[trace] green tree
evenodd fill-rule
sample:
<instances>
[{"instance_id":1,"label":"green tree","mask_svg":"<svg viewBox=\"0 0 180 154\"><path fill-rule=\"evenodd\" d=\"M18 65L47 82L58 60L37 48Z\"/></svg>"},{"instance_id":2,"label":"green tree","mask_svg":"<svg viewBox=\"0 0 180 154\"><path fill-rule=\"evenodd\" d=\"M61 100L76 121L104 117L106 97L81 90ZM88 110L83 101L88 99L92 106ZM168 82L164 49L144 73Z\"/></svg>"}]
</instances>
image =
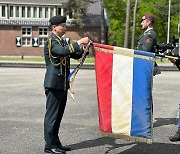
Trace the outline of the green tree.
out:
<instances>
[{"instance_id":1,"label":"green tree","mask_svg":"<svg viewBox=\"0 0 180 154\"><path fill-rule=\"evenodd\" d=\"M108 38L109 40L109 44L121 46L123 46L124 40L123 42L125 26L126 7L126 2L121 0L104 0L104 3L107 10L109 25L109 34Z\"/></svg>"},{"instance_id":2,"label":"green tree","mask_svg":"<svg viewBox=\"0 0 180 154\"><path fill-rule=\"evenodd\" d=\"M135 46L137 46L137 41L140 36L143 32L142 27L141 29L140 21L143 15L148 14L152 14L155 18L155 23L154 28L158 36L158 41L159 43L166 42L167 38L168 20L168 4L169 4L167 0L158 0L160 1L154 0L150 0L152 1L146 0L139 0L139 1L136 18L136 27L135 42ZM108 18L109 22L109 44L117 45L118 46L123 46L124 38L125 25L126 7L126 1L124 0L105 0L105 6L107 9ZM172 36L178 37L177 26L178 28L180 8L179 5L179 0L171 0L171 21L170 34L170 38L171 40ZM136 0L131 0L131 10L130 25L129 46L130 47L132 27L133 21L133 12L135 1Z\"/></svg>"},{"instance_id":3,"label":"green tree","mask_svg":"<svg viewBox=\"0 0 180 154\"><path fill-rule=\"evenodd\" d=\"M157 34L159 43L166 42L167 40L168 19L168 10L169 2L166 0L158 0L160 1L154 0L149 1L147 0L141 0L140 4L139 2L139 7L137 16L138 20L140 20L144 14L150 13L151 15L152 13L155 18L155 21L154 28ZM177 32L180 12L178 3L179 5L179 0L171 0L171 13L170 32L170 38L171 40L172 36L178 37L178 32ZM137 29L139 29L138 34L140 33L140 28Z\"/></svg>"}]
</instances>

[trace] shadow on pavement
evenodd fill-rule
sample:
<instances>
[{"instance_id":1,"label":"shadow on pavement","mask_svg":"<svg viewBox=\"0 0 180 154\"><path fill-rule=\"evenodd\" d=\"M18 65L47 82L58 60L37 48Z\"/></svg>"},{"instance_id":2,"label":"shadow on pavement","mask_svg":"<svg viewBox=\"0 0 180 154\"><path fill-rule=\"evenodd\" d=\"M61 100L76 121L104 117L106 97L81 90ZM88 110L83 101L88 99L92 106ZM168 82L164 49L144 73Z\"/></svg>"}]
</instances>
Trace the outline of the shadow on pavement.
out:
<instances>
[{"instance_id":1,"label":"shadow on pavement","mask_svg":"<svg viewBox=\"0 0 180 154\"><path fill-rule=\"evenodd\" d=\"M154 122L153 127L158 127L166 125L173 125L171 124L177 125L177 118L155 118L156 121ZM180 152L179 151L179 153L180 153Z\"/></svg>"},{"instance_id":2,"label":"shadow on pavement","mask_svg":"<svg viewBox=\"0 0 180 154\"><path fill-rule=\"evenodd\" d=\"M136 143L138 144L133 147L123 152L120 153L123 154L180 154L180 146L179 144L175 144L161 143L154 143L149 145L149 144Z\"/></svg>"},{"instance_id":3,"label":"shadow on pavement","mask_svg":"<svg viewBox=\"0 0 180 154\"><path fill-rule=\"evenodd\" d=\"M70 145L73 151L74 150L89 148L105 145L111 146L106 148L108 148L108 150L104 154L113 153L113 150L126 146L132 145L132 147L131 148L119 153L124 154L180 154L180 145L178 144L159 143L148 144L144 143L130 142L132 143L119 144L115 143L116 139L115 138L107 137L103 137L96 139L92 140L88 140L78 143Z\"/></svg>"},{"instance_id":4,"label":"shadow on pavement","mask_svg":"<svg viewBox=\"0 0 180 154\"><path fill-rule=\"evenodd\" d=\"M125 146L130 145L135 143L120 144L115 143L116 139L111 137L102 137L92 140L88 140L78 143L70 145L69 146L73 149L71 150L75 150L87 148L100 146L105 145L109 145L113 147L113 149L112 150L116 148L118 148L122 146Z\"/></svg>"}]
</instances>

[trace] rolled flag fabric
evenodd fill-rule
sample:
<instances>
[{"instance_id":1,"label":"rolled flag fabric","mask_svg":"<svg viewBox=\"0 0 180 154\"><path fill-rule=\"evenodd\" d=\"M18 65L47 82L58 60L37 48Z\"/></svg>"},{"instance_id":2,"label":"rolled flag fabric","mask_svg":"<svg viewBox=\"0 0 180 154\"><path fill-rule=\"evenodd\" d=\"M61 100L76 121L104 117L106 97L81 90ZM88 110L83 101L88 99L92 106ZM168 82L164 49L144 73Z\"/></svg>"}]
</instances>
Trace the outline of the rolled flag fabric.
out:
<instances>
[{"instance_id":1,"label":"rolled flag fabric","mask_svg":"<svg viewBox=\"0 0 180 154\"><path fill-rule=\"evenodd\" d=\"M137 141L149 143L152 143L153 139L152 111L152 91L153 69L155 53L140 51L102 44L94 43L95 51L95 58L96 80L97 86L98 104L99 124L100 132L105 135L115 136L115 137L133 141Z\"/></svg>"}]
</instances>

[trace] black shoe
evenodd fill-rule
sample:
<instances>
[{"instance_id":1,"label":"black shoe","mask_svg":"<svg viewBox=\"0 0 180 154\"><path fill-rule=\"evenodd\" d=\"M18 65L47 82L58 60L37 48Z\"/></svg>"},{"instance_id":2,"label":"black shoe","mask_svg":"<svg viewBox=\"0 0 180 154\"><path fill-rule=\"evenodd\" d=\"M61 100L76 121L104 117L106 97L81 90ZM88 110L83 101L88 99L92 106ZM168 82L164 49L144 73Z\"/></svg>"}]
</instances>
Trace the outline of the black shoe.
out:
<instances>
[{"instance_id":1,"label":"black shoe","mask_svg":"<svg viewBox=\"0 0 180 154\"><path fill-rule=\"evenodd\" d=\"M58 154L65 154L67 153L63 150L58 148L49 149L45 148L44 151L45 153Z\"/></svg>"},{"instance_id":2,"label":"black shoe","mask_svg":"<svg viewBox=\"0 0 180 154\"><path fill-rule=\"evenodd\" d=\"M175 142L180 141L180 131L179 131L173 136L169 137L169 140L173 142Z\"/></svg>"},{"instance_id":3,"label":"black shoe","mask_svg":"<svg viewBox=\"0 0 180 154\"><path fill-rule=\"evenodd\" d=\"M59 145L58 148L60 148L62 150L67 151L71 151L71 148L68 146Z\"/></svg>"}]
</instances>

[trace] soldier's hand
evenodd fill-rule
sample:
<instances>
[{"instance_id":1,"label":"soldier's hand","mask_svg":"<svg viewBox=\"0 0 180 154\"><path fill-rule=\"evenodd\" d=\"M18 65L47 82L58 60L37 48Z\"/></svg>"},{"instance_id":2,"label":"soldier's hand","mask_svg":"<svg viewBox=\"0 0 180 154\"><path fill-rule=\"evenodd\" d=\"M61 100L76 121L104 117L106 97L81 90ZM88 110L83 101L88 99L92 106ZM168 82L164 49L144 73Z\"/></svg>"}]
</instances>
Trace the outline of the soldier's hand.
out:
<instances>
[{"instance_id":1,"label":"soldier's hand","mask_svg":"<svg viewBox=\"0 0 180 154\"><path fill-rule=\"evenodd\" d=\"M176 63L176 59L172 58L169 58L169 59L172 63Z\"/></svg>"},{"instance_id":2,"label":"soldier's hand","mask_svg":"<svg viewBox=\"0 0 180 154\"><path fill-rule=\"evenodd\" d=\"M92 41L87 37L83 37L85 38L81 38L80 40L77 41L81 44L86 45L90 42Z\"/></svg>"}]
</instances>

